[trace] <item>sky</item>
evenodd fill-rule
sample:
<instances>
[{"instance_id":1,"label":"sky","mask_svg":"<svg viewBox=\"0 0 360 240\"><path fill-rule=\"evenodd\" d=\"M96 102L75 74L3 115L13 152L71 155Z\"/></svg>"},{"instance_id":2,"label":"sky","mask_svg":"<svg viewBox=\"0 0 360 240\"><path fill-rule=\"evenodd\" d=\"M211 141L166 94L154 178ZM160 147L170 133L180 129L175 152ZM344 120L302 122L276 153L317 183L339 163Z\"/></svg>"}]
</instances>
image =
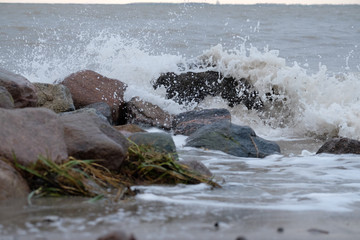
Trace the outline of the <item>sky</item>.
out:
<instances>
[{"instance_id":1,"label":"sky","mask_svg":"<svg viewBox=\"0 0 360 240\"><path fill-rule=\"evenodd\" d=\"M119 4L123 4L145 2L163 2L161 3L169 2L174 3L195 2L215 4L218 2L221 4L245 4L268 3L291 4L360 4L360 0L301 0L243 0L0 0L0 2L17 3L96 3Z\"/></svg>"}]
</instances>

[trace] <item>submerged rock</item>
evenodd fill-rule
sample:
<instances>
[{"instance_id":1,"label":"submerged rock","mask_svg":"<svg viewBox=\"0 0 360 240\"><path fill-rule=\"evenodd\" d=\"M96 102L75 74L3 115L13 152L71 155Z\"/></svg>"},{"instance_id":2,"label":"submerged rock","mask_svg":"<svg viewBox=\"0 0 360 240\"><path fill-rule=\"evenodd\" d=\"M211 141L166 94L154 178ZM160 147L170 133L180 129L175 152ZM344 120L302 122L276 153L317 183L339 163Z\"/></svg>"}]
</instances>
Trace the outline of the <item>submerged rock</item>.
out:
<instances>
[{"instance_id":1,"label":"submerged rock","mask_svg":"<svg viewBox=\"0 0 360 240\"><path fill-rule=\"evenodd\" d=\"M184 165L188 167L189 167L189 169L200 174L201 175L208 177L214 176L213 175L211 172L202 162L194 160L182 160L178 162Z\"/></svg>"},{"instance_id":2,"label":"submerged rock","mask_svg":"<svg viewBox=\"0 0 360 240\"><path fill-rule=\"evenodd\" d=\"M75 110L75 107L69 89L65 86L61 84L54 84L38 83L34 83L35 88L38 99L37 104L38 107L44 107L52 110L57 113L71 111Z\"/></svg>"},{"instance_id":3,"label":"submerged rock","mask_svg":"<svg viewBox=\"0 0 360 240\"><path fill-rule=\"evenodd\" d=\"M347 138L335 138L330 140L329 140L324 143L317 152L316 154L324 153L337 154L360 154L360 141L355 140Z\"/></svg>"},{"instance_id":4,"label":"submerged rock","mask_svg":"<svg viewBox=\"0 0 360 240\"><path fill-rule=\"evenodd\" d=\"M115 129L106 121L100 118L95 112L89 111L84 111L72 114L64 114L59 117L65 127L65 140L69 155L79 159L96 159L103 160L98 163L112 170L118 170L121 164L126 157L128 145L128 140L120 133Z\"/></svg>"},{"instance_id":5,"label":"submerged rock","mask_svg":"<svg viewBox=\"0 0 360 240\"><path fill-rule=\"evenodd\" d=\"M19 173L9 164L1 160L0 161L0 201L2 200L14 198L24 197L28 195L30 191L29 187L27 183Z\"/></svg>"},{"instance_id":6,"label":"submerged rock","mask_svg":"<svg viewBox=\"0 0 360 240\"><path fill-rule=\"evenodd\" d=\"M34 86L31 82L21 75L15 74L4 69L0 68L0 86L5 87L11 95L14 101L15 108L32 107L36 107L37 97Z\"/></svg>"},{"instance_id":7,"label":"submerged rock","mask_svg":"<svg viewBox=\"0 0 360 240\"><path fill-rule=\"evenodd\" d=\"M99 240L136 240L136 238L131 234L132 235L128 235L124 232L119 230L115 231L114 231L107 234L96 239Z\"/></svg>"},{"instance_id":8,"label":"submerged rock","mask_svg":"<svg viewBox=\"0 0 360 240\"><path fill-rule=\"evenodd\" d=\"M0 108L2 108L11 109L15 107L14 102L14 101L11 95L7 90L6 88L0 86Z\"/></svg>"},{"instance_id":9,"label":"submerged rock","mask_svg":"<svg viewBox=\"0 0 360 240\"><path fill-rule=\"evenodd\" d=\"M253 157L262 158L271 154L280 153L280 149L279 145L275 143L256 136L255 132L249 126L240 126L232 124L228 122L218 122L211 125L204 126L188 137L186 145L190 147L205 148L213 150L217 150L240 157Z\"/></svg>"},{"instance_id":10,"label":"submerged rock","mask_svg":"<svg viewBox=\"0 0 360 240\"><path fill-rule=\"evenodd\" d=\"M185 104L193 102L199 102L208 96L219 96L228 101L229 106L233 106L242 103L249 109L261 109L263 105L262 101L258 95L258 91L252 85L249 80L244 78L238 79L223 76L221 73L213 71L207 71L205 72L189 72L180 74L176 74L172 72L162 74L153 84L154 89L164 86L166 90L166 97L175 101L181 104Z\"/></svg>"},{"instance_id":11,"label":"submerged rock","mask_svg":"<svg viewBox=\"0 0 360 240\"><path fill-rule=\"evenodd\" d=\"M26 166L37 161L40 154L41 155L59 163L68 157L64 137L64 127L58 116L51 110L43 108L25 108L23 109L16 109L10 110L4 109L0 109L0 156L12 161L16 156L16 160L21 164Z\"/></svg>"},{"instance_id":12,"label":"submerged rock","mask_svg":"<svg viewBox=\"0 0 360 240\"><path fill-rule=\"evenodd\" d=\"M126 89L126 84L118 80L108 78L90 70L84 70L72 74L64 79L62 82L62 84L69 88L76 108L81 108L94 103L101 102L105 102L110 106L112 114L113 123L116 124L120 121L120 110L124 107L125 103L123 98L125 89Z\"/></svg>"},{"instance_id":13,"label":"submerged rock","mask_svg":"<svg viewBox=\"0 0 360 240\"><path fill-rule=\"evenodd\" d=\"M190 111L179 114L175 116L173 122L174 134L179 134L188 136L190 135L203 126L212 124L218 122L224 121L229 122L231 121L231 115L229 111L225 109L206 109L198 111Z\"/></svg>"},{"instance_id":14,"label":"submerged rock","mask_svg":"<svg viewBox=\"0 0 360 240\"><path fill-rule=\"evenodd\" d=\"M138 97L133 97L127 104L127 115L126 119L128 123L137 124L148 126L157 127L162 128L168 130L172 127L172 116L168 113L163 110L158 106L151 103L143 100Z\"/></svg>"}]
</instances>

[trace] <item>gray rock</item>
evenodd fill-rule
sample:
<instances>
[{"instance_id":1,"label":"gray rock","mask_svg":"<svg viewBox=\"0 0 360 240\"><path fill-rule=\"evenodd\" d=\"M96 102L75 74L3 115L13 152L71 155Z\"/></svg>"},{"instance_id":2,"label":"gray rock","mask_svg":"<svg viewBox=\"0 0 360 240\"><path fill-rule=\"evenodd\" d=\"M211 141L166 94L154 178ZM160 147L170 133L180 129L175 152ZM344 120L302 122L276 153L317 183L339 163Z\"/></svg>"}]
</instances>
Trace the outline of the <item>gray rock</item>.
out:
<instances>
[{"instance_id":1,"label":"gray rock","mask_svg":"<svg viewBox=\"0 0 360 240\"><path fill-rule=\"evenodd\" d=\"M169 153L174 154L177 158L176 148L175 144L170 134L166 133L162 133L158 132L154 133L146 132L138 132L133 134L128 138L132 141L138 145L148 145L154 147L158 152Z\"/></svg>"},{"instance_id":2,"label":"gray rock","mask_svg":"<svg viewBox=\"0 0 360 240\"><path fill-rule=\"evenodd\" d=\"M38 107L44 107L52 110L57 113L71 111L75 110L75 107L69 89L65 86L61 84L54 84L38 83L34 83L35 88L38 99L37 104Z\"/></svg>"},{"instance_id":3,"label":"gray rock","mask_svg":"<svg viewBox=\"0 0 360 240\"><path fill-rule=\"evenodd\" d=\"M136 240L136 238L131 234L132 235L127 235L125 232L118 230L109 233L98 238L96 239L99 240Z\"/></svg>"},{"instance_id":4,"label":"gray rock","mask_svg":"<svg viewBox=\"0 0 360 240\"><path fill-rule=\"evenodd\" d=\"M142 100L138 97L133 97L127 104L127 112L126 119L128 123L137 124L162 128L167 130L171 129L172 125L172 116L168 113L163 110L158 106L148 102Z\"/></svg>"},{"instance_id":5,"label":"gray rock","mask_svg":"<svg viewBox=\"0 0 360 240\"><path fill-rule=\"evenodd\" d=\"M212 124L216 122L223 121L231 122L231 115L229 111L225 109L205 109L200 111L195 110L182 113L175 116L173 122L174 134L179 134L188 136L190 135L203 126Z\"/></svg>"},{"instance_id":6,"label":"gray rock","mask_svg":"<svg viewBox=\"0 0 360 240\"><path fill-rule=\"evenodd\" d=\"M81 113L86 113L95 114L104 121L110 124L107 118L101 113L95 109L93 108L82 108L74 111L66 112L59 113L60 116L68 115L72 115L76 114L74 115Z\"/></svg>"},{"instance_id":7,"label":"gray rock","mask_svg":"<svg viewBox=\"0 0 360 240\"><path fill-rule=\"evenodd\" d=\"M207 177L210 177L214 175L211 172L202 162L194 160L180 160L179 163L187 166L191 170L196 172Z\"/></svg>"},{"instance_id":8,"label":"gray rock","mask_svg":"<svg viewBox=\"0 0 360 240\"><path fill-rule=\"evenodd\" d=\"M88 111L84 111L71 114L61 114L60 119L64 125L65 131L65 140L69 155L79 159L96 159L103 160L98 163L112 170L118 170L126 156L128 145L128 140L120 133L110 125L107 121L100 118L93 109L87 109Z\"/></svg>"},{"instance_id":9,"label":"gray rock","mask_svg":"<svg viewBox=\"0 0 360 240\"><path fill-rule=\"evenodd\" d=\"M17 74L15 74L4 69L0 68L0 86L2 86L6 88L9 93L10 93L14 101L14 104L16 108L30 107L35 107L37 102L37 97L35 92L35 88L32 83L22 76Z\"/></svg>"},{"instance_id":10,"label":"gray rock","mask_svg":"<svg viewBox=\"0 0 360 240\"><path fill-rule=\"evenodd\" d=\"M62 123L54 112L48 109L42 108L30 108L7 110L9 109L0 109L0 157L3 157L9 160L13 160L15 155L18 162L23 165L28 165L37 161L40 154L41 156L47 157L55 162L59 163L68 157L64 137L64 128Z\"/></svg>"},{"instance_id":11,"label":"gray rock","mask_svg":"<svg viewBox=\"0 0 360 240\"><path fill-rule=\"evenodd\" d=\"M7 90L5 87L1 87L0 85L0 108L2 108L11 109L15 107L14 102L14 101L11 95Z\"/></svg>"},{"instance_id":12,"label":"gray rock","mask_svg":"<svg viewBox=\"0 0 360 240\"><path fill-rule=\"evenodd\" d=\"M110 106L107 103L103 102L100 102L96 103L90 104L84 107L85 108L90 108L95 109L97 113L103 115L107 120L110 124L113 124L112 114Z\"/></svg>"},{"instance_id":13,"label":"gray rock","mask_svg":"<svg viewBox=\"0 0 360 240\"><path fill-rule=\"evenodd\" d=\"M24 197L28 195L30 191L29 187L27 183L19 173L9 164L5 162L0 160L0 201L7 199L17 198L22 197Z\"/></svg>"},{"instance_id":14,"label":"gray rock","mask_svg":"<svg viewBox=\"0 0 360 240\"><path fill-rule=\"evenodd\" d=\"M240 126L225 122L218 122L211 125L204 126L188 137L186 146L216 150L222 151L229 154L241 157L256 157L261 158L271 154L280 153L280 147L275 143L256 136L255 132L249 126Z\"/></svg>"},{"instance_id":15,"label":"gray rock","mask_svg":"<svg viewBox=\"0 0 360 240\"><path fill-rule=\"evenodd\" d=\"M355 140L347 138L335 138L327 141L323 144L317 152L316 154L324 153L337 154L360 154L360 141Z\"/></svg>"}]
</instances>

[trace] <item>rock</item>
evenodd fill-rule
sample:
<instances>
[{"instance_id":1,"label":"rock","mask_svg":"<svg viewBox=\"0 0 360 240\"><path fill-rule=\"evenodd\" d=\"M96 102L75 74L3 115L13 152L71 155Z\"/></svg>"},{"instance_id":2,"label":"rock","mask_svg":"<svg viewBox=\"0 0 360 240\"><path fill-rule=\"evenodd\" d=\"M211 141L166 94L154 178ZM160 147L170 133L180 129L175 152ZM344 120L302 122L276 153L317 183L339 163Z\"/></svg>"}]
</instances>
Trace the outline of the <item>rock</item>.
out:
<instances>
[{"instance_id":1,"label":"rock","mask_svg":"<svg viewBox=\"0 0 360 240\"><path fill-rule=\"evenodd\" d=\"M263 105L262 101L258 95L258 93L255 88L251 84L249 80L244 78L238 79L223 76L221 73L213 71L207 71L205 72L188 72L180 74L179 75L171 72L163 74L153 83L154 90L164 85L166 92L166 97L175 101L181 104L187 104L193 102L199 102L208 96L220 96L228 101L228 105L232 107L235 105L242 103L249 109L261 109Z\"/></svg>"},{"instance_id":2,"label":"rock","mask_svg":"<svg viewBox=\"0 0 360 240\"><path fill-rule=\"evenodd\" d=\"M97 102L99 103L94 103L86 106L83 108L90 108L95 109L98 114L100 114L105 117L110 124L113 124L112 114L110 106L107 103L103 102Z\"/></svg>"},{"instance_id":3,"label":"rock","mask_svg":"<svg viewBox=\"0 0 360 240\"><path fill-rule=\"evenodd\" d=\"M148 145L154 147L158 152L174 154L177 158L176 148L175 144L170 134L166 133L158 132L140 132L132 134L129 138L129 139L138 145Z\"/></svg>"},{"instance_id":4,"label":"rock","mask_svg":"<svg viewBox=\"0 0 360 240\"><path fill-rule=\"evenodd\" d=\"M0 160L0 201L7 199L23 197L27 196L30 192L30 191L29 187L27 183L19 173L9 164L5 162Z\"/></svg>"},{"instance_id":5,"label":"rock","mask_svg":"<svg viewBox=\"0 0 360 240\"><path fill-rule=\"evenodd\" d=\"M231 123L222 121L223 122L218 122L211 125L204 126L188 137L186 145L190 147L204 148L222 151L226 153L240 157L256 157L261 158L271 154L280 153L280 147L275 143L256 136L255 132L249 126L240 126L232 124Z\"/></svg>"},{"instance_id":6,"label":"rock","mask_svg":"<svg viewBox=\"0 0 360 240\"><path fill-rule=\"evenodd\" d=\"M129 237L125 232L121 231L117 230L118 231L114 231L107 234L96 239L99 240L136 240L136 238L131 234Z\"/></svg>"},{"instance_id":7,"label":"rock","mask_svg":"<svg viewBox=\"0 0 360 240\"><path fill-rule=\"evenodd\" d=\"M196 172L207 177L210 177L214 175L211 172L202 162L194 160L180 160L179 163L187 166L191 170Z\"/></svg>"},{"instance_id":8,"label":"rock","mask_svg":"<svg viewBox=\"0 0 360 240\"><path fill-rule=\"evenodd\" d=\"M174 134L179 134L188 136L190 135L200 128L206 125L209 125L213 123L221 121L225 121L230 122L231 120L231 115L229 111L225 109L206 109L198 111L190 111L179 114L175 116L173 122Z\"/></svg>"},{"instance_id":9,"label":"rock","mask_svg":"<svg viewBox=\"0 0 360 240\"><path fill-rule=\"evenodd\" d=\"M15 107L14 102L14 101L11 95L7 90L5 87L1 87L0 85L0 108L2 108L11 109Z\"/></svg>"},{"instance_id":10,"label":"rock","mask_svg":"<svg viewBox=\"0 0 360 240\"><path fill-rule=\"evenodd\" d=\"M72 74L64 79L62 82L65 86L69 88L76 108L81 108L93 103L104 102L110 106L112 114L112 119L114 124L119 123L121 118L120 110L124 107L125 103L123 98L126 85L122 82L118 80L108 78L90 70L84 70Z\"/></svg>"},{"instance_id":11,"label":"rock","mask_svg":"<svg viewBox=\"0 0 360 240\"><path fill-rule=\"evenodd\" d=\"M158 106L148 102L142 100L138 97L133 97L127 104L127 114L126 119L128 123L150 126L162 128L167 130L171 129L172 125L172 116L168 113L164 111Z\"/></svg>"},{"instance_id":12,"label":"rock","mask_svg":"<svg viewBox=\"0 0 360 240\"><path fill-rule=\"evenodd\" d=\"M335 138L330 140L329 140L324 143L317 152L316 154L324 153L337 154L360 154L360 141L355 140L346 138Z\"/></svg>"},{"instance_id":13,"label":"rock","mask_svg":"<svg viewBox=\"0 0 360 240\"><path fill-rule=\"evenodd\" d=\"M116 129L125 136L128 137L134 133L139 132L147 132L138 126L134 124L127 124L125 125L114 126L115 130Z\"/></svg>"},{"instance_id":14,"label":"rock","mask_svg":"<svg viewBox=\"0 0 360 240\"><path fill-rule=\"evenodd\" d=\"M54 84L38 83L34 83L35 88L38 99L37 104L38 107L44 107L52 110L57 113L63 112L74 111L75 109L71 94L68 88L61 84Z\"/></svg>"},{"instance_id":15,"label":"rock","mask_svg":"<svg viewBox=\"0 0 360 240\"><path fill-rule=\"evenodd\" d=\"M102 159L99 163L111 170L118 170L121 164L126 157L128 145L128 140L105 120L101 119L95 112L95 110L87 109L88 111L83 111L75 113L63 114L59 117L64 125L65 131L65 140L68 150L68 154L78 159Z\"/></svg>"},{"instance_id":16,"label":"rock","mask_svg":"<svg viewBox=\"0 0 360 240\"><path fill-rule=\"evenodd\" d=\"M64 140L64 130L63 125L56 114L51 110L43 108L27 108L23 109L16 109L10 110L4 109L0 109L0 156L12 161L15 155L19 163L26 166L37 161L40 154L41 155L59 163L68 157L66 147Z\"/></svg>"},{"instance_id":17,"label":"rock","mask_svg":"<svg viewBox=\"0 0 360 240\"><path fill-rule=\"evenodd\" d=\"M108 119L101 113L95 109L93 108L81 108L83 109L79 109L74 111L59 113L60 116L67 115L77 114L87 112L87 113L91 113L96 115L100 118L106 122L108 122L110 124L108 121Z\"/></svg>"},{"instance_id":18,"label":"rock","mask_svg":"<svg viewBox=\"0 0 360 240\"><path fill-rule=\"evenodd\" d=\"M0 86L5 87L7 90L11 95L14 101L14 104L16 108L30 107L35 107L37 102L37 97L35 92L35 88L32 83L22 76L17 74L15 74L4 69L0 68Z\"/></svg>"}]
</instances>

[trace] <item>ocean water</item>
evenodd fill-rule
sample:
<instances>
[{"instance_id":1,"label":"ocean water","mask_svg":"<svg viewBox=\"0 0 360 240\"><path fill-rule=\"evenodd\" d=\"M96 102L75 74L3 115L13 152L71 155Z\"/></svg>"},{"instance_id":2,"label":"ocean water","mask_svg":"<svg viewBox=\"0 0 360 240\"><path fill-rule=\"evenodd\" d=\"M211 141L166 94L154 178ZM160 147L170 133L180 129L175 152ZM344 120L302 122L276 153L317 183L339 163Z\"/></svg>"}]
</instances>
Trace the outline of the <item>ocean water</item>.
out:
<instances>
[{"instance_id":1,"label":"ocean water","mask_svg":"<svg viewBox=\"0 0 360 240\"><path fill-rule=\"evenodd\" d=\"M113 204L102 202L90 206L81 199L39 200L30 206L12 207L1 206L0 227L0 239L93 239L111 229L124 229L143 239L233 239L242 234L253 239L311 239L352 239L360 233L357 227L360 222L360 157L355 155L314 154L327 138L338 136L360 139L360 5L215 5L186 3L182 4L75 5L0 4L0 66L23 75L33 82L53 83L76 71L90 69L127 83L126 100L138 95L174 114L193 109L222 107L230 110L233 123L251 126L259 136L279 142L283 153L260 159L237 158L218 152L184 147L185 136L173 136L181 158L201 160L212 171L223 188L214 190L204 185L186 186L137 186L142 191L132 202ZM247 110L242 104L231 108L220 97L209 97L199 104L181 105L165 98L165 89L153 90L152 83L162 73L171 71L178 73L190 71L190 67L201 61L213 65L206 70L216 70L235 78L248 77L266 104L266 111ZM266 101L266 94L276 88L275 103ZM277 227L286 227L283 235L276 232ZM215 221L220 227L214 229ZM200 68L191 71L205 71Z\"/></svg>"}]
</instances>

